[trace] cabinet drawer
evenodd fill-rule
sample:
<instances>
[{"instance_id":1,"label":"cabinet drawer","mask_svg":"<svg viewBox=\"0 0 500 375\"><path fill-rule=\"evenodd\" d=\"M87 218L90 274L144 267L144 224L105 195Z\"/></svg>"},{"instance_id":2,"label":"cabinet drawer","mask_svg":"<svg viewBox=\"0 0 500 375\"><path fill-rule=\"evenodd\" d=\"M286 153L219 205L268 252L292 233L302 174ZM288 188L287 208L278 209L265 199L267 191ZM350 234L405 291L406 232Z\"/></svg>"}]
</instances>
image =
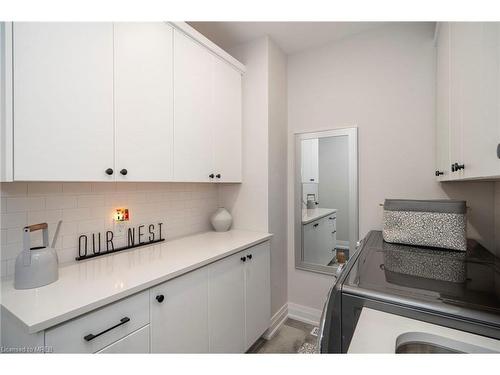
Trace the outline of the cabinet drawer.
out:
<instances>
[{"instance_id":1,"label":"cabinet drawer","mask_svg":"<svg viewBox=\"0 0 500 375\"><path fill-rule=\"evenodd\" d=\"M45 345L51 347L54 353L93 353L98 351L144 326L149 323L149 289L135 295L116 302L80 317L50 329L45 332ZM94 339L88 336L95 335Z\"/></svg>"},{"instance_id":2,"label":"cabinet drawer","mask_svg":"<svg viewBox=\"0 0 500 375\"><path fill-rule=\"evenodd\" d=\"M106 347L98 352L100 354L109 354L144 353L149 353L150 326L147 325Z\"/></svg>"}]
</instances>

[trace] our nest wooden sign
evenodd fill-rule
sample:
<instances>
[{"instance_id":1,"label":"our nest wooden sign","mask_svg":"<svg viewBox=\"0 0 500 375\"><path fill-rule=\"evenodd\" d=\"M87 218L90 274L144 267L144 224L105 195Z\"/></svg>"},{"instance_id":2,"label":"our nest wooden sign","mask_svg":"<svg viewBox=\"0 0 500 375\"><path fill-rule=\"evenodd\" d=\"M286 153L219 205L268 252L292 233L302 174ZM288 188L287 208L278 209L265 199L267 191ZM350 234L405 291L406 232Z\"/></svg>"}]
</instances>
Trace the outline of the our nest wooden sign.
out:
<instances>
[{"instance_id":1,"label":"our nest wooden sign","mask_svg":"<svg viewBox=\"0 0 500 375\"><path fill-rule=\"evenodd\" d=\"M113 231L107 231L103 234L100 232L87 235L80 235L78 241L78 257L74 258L78 261L92 258L138 247L152 244L164 241L162 230L163 223L156 223L158 224L141 225L134 227L128 228L127 233L127 245L119 248L115 248L114 243L114 238L115 236Z\"/></svg>"}]
</instances>

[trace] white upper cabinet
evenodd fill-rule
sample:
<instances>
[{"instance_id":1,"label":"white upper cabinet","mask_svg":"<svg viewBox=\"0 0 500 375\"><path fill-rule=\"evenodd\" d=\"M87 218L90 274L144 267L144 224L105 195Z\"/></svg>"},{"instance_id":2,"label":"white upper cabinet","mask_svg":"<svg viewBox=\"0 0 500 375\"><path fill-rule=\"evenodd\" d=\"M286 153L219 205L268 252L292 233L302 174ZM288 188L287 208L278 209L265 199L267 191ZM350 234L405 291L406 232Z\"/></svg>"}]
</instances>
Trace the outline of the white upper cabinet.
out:
<instances>
[{"instance_id":1,"label":"white upper cabinet","mask_svg":"<svg viewBox=\"0 0 500 375\"><path fill-rule=\"evenodd\" d=\"M192 39L180 32L174 30L174 176L176 181L215 182L241 182L241 77L241 73L214 55Z\"/></svg>"},{"instance_id":2,"label":"white upper cabinet","mask_svg":"<svg viewBox=\"0 0 500 375\"><path fill-rule=\"evenodd\" d=\"M174 35L174 136L175 140L174 149L174 169L175 179L181 181L207 181L214 180L208 176L214 173L213 164L212 129L213 125L212 110L212 93L213 83L212 79L214 56L207 50L187 36L175 30Z\"/></svg>"},{"instance_id":3,"label":"white upper cabinet","mask_svg":"<svg viewBox=\"0 0 500 375\"><path fill-rule=\"evenodd\" d=\"M463 93L467 101L463 106L467 109L464 118L462 133L462 159L466 168L462 170L464 178L478 178L490 176L500 176L500 159L497 155L497 147L500 143L500 126L498 114L499 108L499 56L499 23L465 23L469 42L465 47L469 56L464 90L467 94Z\"/></svg>"},{"instance_id":4,"label":"white upper cabinet","mask_svg":"<svg viewBox=\"0 0 500 375\"><path fill-rule=\"evenodd\" d=\"M437 171L445 173L436 177L440 180L476 179L500 176L500 159L497 155L497 147L500 143L499 94L500 81L499 76L500 61L499 34L499 23L482 23L465 22L461 23L440 23L437 47Z\"/></svg>"},{"instance_id":5,"label":"white upper cabinet","mask_svg":"<svg viewBox=\"0 0 500 375\"><path fill-rule=\"evenodd\" d=\"M450 158L450 62L450 23L444 23L440 25L437 44L437 63L436 102L436 143L437 147L436 152L436 176L438 180L449 179L451 171L450 168L451 163Z\"/></svg>"},{"instance_id":6,"label":"white upper cabinet","mask_svg":"<svg viewBox=\"0 0 500 375\"><path fill-rule=\"evenodd\" d=\"M307 139L303 140L301 145L302 149L302 183L319 183L319 138L314 139Z\"/></svg>"},{"instance_id":7,"label":"white upper cabinet","mask_svg":"<svg viewBox=\"0 0 500 375\"><path fill-rule=\"evenodd\" d=\"M244 66L185 23L83 23L0 23L0 106L5 115L0 123L2 156L0 180L7 181L120 181L242 182L242 73Z\"/></svg>"},{"instance_id":8,"label":"white upper cabinet","mask_svg":"<svg viewBox=\"0 0 500 375\"><path fill-rule=\"evenodd\" d=\"M213 87L213 129L214 169L216 176L216 181L223 182L242 182L242 176L242 80L241 73L225 62L218 59L214 58Z\"/></svg>"},{"instance_id":9,"label":"white upper cabinet","mask_svg":"<svg viewBox=\"0 0 500 375\"><path fill-rule=\"evenodd\" d=\"M113 142L113 25L109 23L14 23L13 29L14 123L14 180L74 181L105 181L115 179L104 172L109 168L114 169Z\"/></svg>"},{"instance_id":10,"label":"white upper cabinet","mask_svg":"<svg viewBox=\"0 0 500 375\"><path fill-rule=\"evenodd\" d=\"M114 27L115 53L115 126L116 140L115 161L117 181L168 181L173 180L173 31L171 26L165 23L116 23Z\"/></svg>"}]
</instances>

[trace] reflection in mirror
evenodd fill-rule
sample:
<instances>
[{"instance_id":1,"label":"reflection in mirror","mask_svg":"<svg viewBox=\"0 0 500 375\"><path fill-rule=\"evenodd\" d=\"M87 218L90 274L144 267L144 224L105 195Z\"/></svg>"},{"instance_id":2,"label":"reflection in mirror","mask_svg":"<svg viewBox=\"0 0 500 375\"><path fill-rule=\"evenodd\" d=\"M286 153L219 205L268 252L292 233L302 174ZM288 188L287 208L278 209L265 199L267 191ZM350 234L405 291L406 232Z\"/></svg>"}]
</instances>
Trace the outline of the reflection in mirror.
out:
<instances>
[{"instance_id":1,"label":"reflection in mirror","mask_svg":"<svg viewBox=\"0 0 500 375\"><path fill-rule=\"evenodd\" d=\"M357 148L356 129L352 128L321 132L299 134L297 140L298 152L297 159L300 159L300 168L296 177L296 185L301 193L298 197L300 206L299 214L300 221L296 223L296 264L298 268L332 274L338 265L346 262L357 241L358 220L357 215Z\"/></svg>"}]
</instances>

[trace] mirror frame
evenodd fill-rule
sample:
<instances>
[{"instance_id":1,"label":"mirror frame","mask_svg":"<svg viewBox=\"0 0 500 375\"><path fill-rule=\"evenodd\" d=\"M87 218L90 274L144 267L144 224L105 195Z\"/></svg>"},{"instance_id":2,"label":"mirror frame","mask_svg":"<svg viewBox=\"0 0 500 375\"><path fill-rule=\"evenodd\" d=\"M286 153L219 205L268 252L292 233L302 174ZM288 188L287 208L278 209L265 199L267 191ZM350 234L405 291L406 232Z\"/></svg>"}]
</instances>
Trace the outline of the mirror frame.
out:
<instances>
[{"instance_id":1,"label":"mirror frame","mask_svg":"<svg viewBox=\"0 0 500 375\"><path fill-rule=\"evenodd\" d=\"M358 185L358 131L357 127L349 127L347 128L341 128L311 132L300 132L294 133L295 139L294 191L294 214L295 269L297 269L330 275L335 275L337 270L336 266L327 266L311 263L303 262L302 210L302 203L301 150L301 141L306 139L317 138L323 138L335 136L348 136L349 164L349 255L352 256L355 252L359 236Z\"/></svg>"}]
</instances>

